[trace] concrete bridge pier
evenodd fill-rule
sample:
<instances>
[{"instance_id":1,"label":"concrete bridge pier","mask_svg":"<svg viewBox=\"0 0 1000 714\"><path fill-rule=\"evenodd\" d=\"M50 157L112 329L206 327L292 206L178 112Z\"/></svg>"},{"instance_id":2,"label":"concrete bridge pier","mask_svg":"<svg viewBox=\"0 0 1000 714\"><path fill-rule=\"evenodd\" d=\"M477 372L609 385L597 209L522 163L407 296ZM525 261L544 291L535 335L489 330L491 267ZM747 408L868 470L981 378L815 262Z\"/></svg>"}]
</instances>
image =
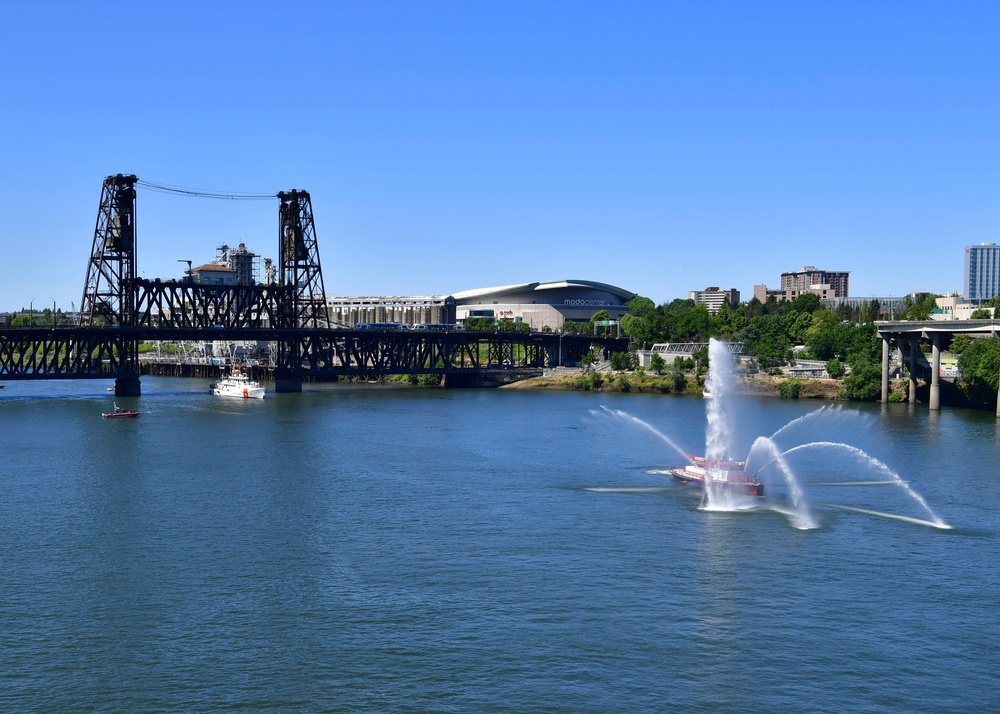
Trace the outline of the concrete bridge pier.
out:
<instances>
[{"instance_id":1,"label":"concrete bridge pier","mask_svg":"<svg viewBox=\"0 0 1000 714\"><path fill-rule=\"evenodd\" d=\"M916 371L918 346L919 338L912 337L909 341L909 355L908 359L909 377L909 381L908 400L910 404L916 404L917 398L917 384Z\"/></svg>"},{"instance_id":2,"label":"concrete bridge pier","mask_svg":"<svg viewBox=\"0 0 1000 714\"><path fill-rule=\"evenodd\" d=\"M126 377L118 377L115 381L115 397L137 396L141 396L141 386L139 377L135 376L130 376Z\"/></svg>"},{"instance_id":3,"label":"concrete bridge pier","mask_svg":"<svg viewBox=\"0 0 1000 714\"><path fill-rule=\"evenodd\" d=\"M888 403L889 395L889 368L890 346L888 337L882 337L882 344L881 380L881 396L880 401L884 404Z\"/></svg>"},{"instance_id":4,"label":"concrete bridge pier","mask_svg":"<svg viewBox=\"0 0 1000 714\"><path fill-rule=\"evenodd\" d=\"M301 377L280 377L276 375L275 378L275 393L298 393L302 392L302 381Z\"/></svg>"},{"instance_id":5,"label":"concrete bridge pier","mask_svg":"<svg viewBox=\"0 0 1000 714\"><path fill-rule=\"evenodd\" d=\"M940 334L934 333L932 343L932 350L931 377L929 393L929 410L940 410L940 364L941 342Z\"/></svg>"},{"instance_id":6,"label":"concrete bridge pier","mask_svg":"<svg viewBox=\"0 0 1000 714\"><path fill-rule=\"evenodd\" d=\"M996 416L1000 419L1000 387L998 387L997 404Z\"/></svg>"}]
</instances>

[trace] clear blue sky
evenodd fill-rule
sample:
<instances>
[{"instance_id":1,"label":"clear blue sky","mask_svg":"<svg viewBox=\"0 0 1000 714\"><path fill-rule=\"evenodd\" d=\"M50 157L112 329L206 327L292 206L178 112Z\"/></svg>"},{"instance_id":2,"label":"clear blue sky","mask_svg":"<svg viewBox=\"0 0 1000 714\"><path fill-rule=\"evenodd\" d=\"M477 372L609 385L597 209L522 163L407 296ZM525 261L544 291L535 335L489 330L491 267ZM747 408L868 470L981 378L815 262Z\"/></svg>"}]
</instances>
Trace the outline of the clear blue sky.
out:
<instances>
[{"instance_id":1,"label":"clear blue sky","mask_svg":"<svg viewBox=\"0 0 1000 714\"><path fill-rule=\"evenodd\" d=\"M104 176L121 172L163 184L256 194L298 188L311 192L327 293L341 295L442 293L525 281L576 278L613 283L663 303L709 285L738 288L748 300L755 282L776 286L781 272L808 265L851 272L852 295L962 290L963 246L997 239L1000 222L1000 4L895 2L360 2L72 3L5 2L0 31L3 278L0 282L0 309L79 305ZM220 243L243 243L263 256L277 257L277 202L216 202L140 191L138 198L139 272L149 278L181 276L180 258L208 263Z\"/></svg>"}]
</instances>

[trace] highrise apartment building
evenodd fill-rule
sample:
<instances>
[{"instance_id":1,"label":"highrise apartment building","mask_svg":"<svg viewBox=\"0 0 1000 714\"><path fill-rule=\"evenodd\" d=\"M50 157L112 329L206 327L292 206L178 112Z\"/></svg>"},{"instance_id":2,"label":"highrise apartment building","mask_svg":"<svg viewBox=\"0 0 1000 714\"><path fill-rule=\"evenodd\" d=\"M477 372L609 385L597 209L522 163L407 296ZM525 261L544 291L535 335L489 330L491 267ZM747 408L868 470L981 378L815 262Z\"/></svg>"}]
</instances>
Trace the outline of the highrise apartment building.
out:
<instances>
[{"instance_id":1,"label":"highrise apartment building","mask_svg":"<svg viewBox=\"0 0 1000 714\"><path fill-rule=\"evenodd\" d=\"M828 285L834 296L840 298L849 296L849 271L830 271L820 270L812 266L805 266L800 271L786 272L781 273L781 290L787 294L790 290L797 294L813 291L817 288Z\"/></svg>"},{"instance_id":2,"label":"highrise apartment building","mask_svg":"<svg viewBox=\"0 0 1000 714\"><path fill-rule=\"evenodd\" d=\"M975 246L969 246L965 248L964 280L964 297L971 302L979 302L987 300L1000 294L1000 247L995 243L983 243Z\"/></svg>"},{"instance_id":3,"label":"highrise apartment building","mask_svg":"<svg viewBox=\"0 0 1000 714\"><path fill-rule=\"evenodd\" d=\"M705 304L709 313L714 315L718 313L724 303L728 303L734 309L738 307L740 302L740 291L732 287L728 290L723 290L718 287L708 287L702 291L689 291L689 299L693 300L696 304Z\"/></svg>"}]
</instances>

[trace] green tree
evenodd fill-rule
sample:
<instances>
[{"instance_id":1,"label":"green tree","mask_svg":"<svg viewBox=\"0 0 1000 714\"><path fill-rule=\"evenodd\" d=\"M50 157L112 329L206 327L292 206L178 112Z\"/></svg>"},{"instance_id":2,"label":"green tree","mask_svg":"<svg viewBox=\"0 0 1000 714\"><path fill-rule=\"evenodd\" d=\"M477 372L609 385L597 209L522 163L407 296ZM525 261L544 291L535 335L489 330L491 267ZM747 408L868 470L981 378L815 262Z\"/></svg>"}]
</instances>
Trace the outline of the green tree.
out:
<instances>
[{"instance_id":1,"label":"green tree","mask_svg":"<svg viewBox=\"0 0 1000 714\"><path fill-rule=\"evenodd\" d=\"M862 325L843 326L846 357L847 362L853 366L855 362L870 362L881 365L881 357L882 341L874 324L870 323Z\"/></svg>"},{"instance_id":2,"label":"green tree","mask_svg":"<svg viewBox=\"0 0 1000 714\"><path fill-rule=\"evenodd\" d=\"M982 338L972 340L970 345L964 349L959 357L958 364L962 382L966 387L969 398L977 401L988 402L996 399L1000 377L1000 341L993 339Z\"/></svg>"},{"instance_id":3,"label":"green tree","mask_svg":"<svg viewBox=\"0 0 1000 714\"><path fill-rule=\"evenodd\" d=\"M820 360L828 360L836 356L844 357L846 353L846 347L847 331L840 317L835 311L821 310L813 313L810 326L806 332L805 343L814 357Z\"/></svg>"},{"instance_id":4,"label":"green tree","mask_svg":"<svg viewBox=\"0 0 1000 714\"><path fill-rule=\"evenodd\" d=\"M851 374L844 378L843 385L844 394L848 399L858 401L873 401L881 396L881 365L869 361L863 360L852 364Z\"/></svg>"},{"instance_id":5,"label":"green tree","mask_svg":"<svg viewBox=\"0 0 1000 714\"><path fill-rule=\"evenodd\" d=\"M838 379L842 377L845 373L845 367L838 359L833 358L826 362L826 370L831 378Z\"/></svg>"},{"instance_id":6,"label":"green tree","mask_svg":"<svg viewBox=\"0 0 1000 714\"><path fill-rule=\"evenodd\" d=\"M929 320L932 313L936 306L936 295L932 294L920 294L914 302L908 295L907 297L908 305L906 310L897 318L901 320L918 321L924 321Z\"/></svg>"},{"instance_id":7,"label":"green tree","mask_svg":"<svg viewBox=\"0 0 1000 714\"><path fill-rule=\"evenodd\" d=\"M750 321L740 335L740 340L746 343L751 354L756 357L759 365L764 369L786 363L790 356L790 342L784 324L784 319L782 315L776 313L764 315Z\"/></svg>"},{"instance_id":8,"label":"green tree","mask_svg":"<svg viewBox=\"0 0 1000 714\"><path fill-rule=\"evenodd\" d=\"M970 319L992 319L993 315L993 310L989 308L979 308L970 315Z\"/></svg>"},{"instance_id":9,"label":"green tree","mask_svg":"<svg viewBox=\"0 0 1000 714\"><path fill-rule=\"evenodd\" d=\"M712 322L711 317L705 305L697 305L678 316L674 334L677 342L706 342L712 334L711 326Z\"/></svg>"},{"instance_id":10,"label":"green tree","mask_svg":"<svg viewBox=\"0 0 1000 714\"><path fill-rule=\"evenodd\" d=\"M648 298L640 296L637 296L626 303L629 313L636 316L650 320L654 320L657 314L657 309L653 301Z\"/></svg>"},{"instance_id":11,"label":"green tree","mask_svg":"<svg viewBox=\"0 0 1000 714\"><path fill-rule=\"evenodd\" d=\"M805 343L807 333L813 322L816 312L812 313L804 312L800 314L794 311L789 313L786 324L788 324L788 333L790 340L796 343Z\"/></svg>"},{"instance_id":12,"label":"green tree","mask_svg":"<svg viewBox=\"0 0 1000 714\"><path fill-rule=\"evenodd\" d=\"M566 334L592 334L592 326L590 322L565 321L563 325L563 332Z\"/></svg>"},{"instance_id":13,"label":"green tree","mask_svg":"<svg viewBox=\"0 0 1000 714\"><path fill-rule=\"evenodd\" d=\"M620 322L622 332L634 342L638 345L650 345L654 343L656 339L656 334L650 322L645 318L630 313L623 316Z\"/></svg>"},{"instance_id":14,"label":"green tree","mask_svg":"<svg viewBox=\"0 0 1000 714\"><path fill-rule=\"evenodd\" d=\"M863 323L868 323L878 319L878 313L873 310L873 304L865 300L862 303L859 309L858 316L858 322ZM877 301L873 302L877 305Z\"/></svg>"},{"instance_id":15,"label":"green tree","mask_svg":"<svg viewBox=\"0 0 1000 714\"><path fill-rule=\"evenodd\" d=\"M634 357L633 353L627 352L612 352L610 359L611 369L619 373L627 371L633 368L634 362Z\"/></svg>"},{"instance_id":16,"label":"green tree","mask_svg":"<svg viewBox=\"0 0 1000 714\"><path fill-rule=\"evenodd\" d=\"M694 367L696 376L699 377L707 372L709 368L709 352L706 346L692 352L692 359L694 363Z\"/></svg>"},{"instance_id":17,"label":"green tree","mask_svg":"<svg viewBox=\"0 0 1000 714\"><path fill-rule=\"evenodd\" d=\"M762 316L764 313L764 306L758 298L755 297L745 304L745 314L748 320Z\"/></svg>"},{"instance_id":18,"label":"green tree","mask_svg":"<svg viewBox=\"0 0 1000 714\"><path fill-rule=\"evenodd\" d=\"M666 362L660 354L654 352L650 359L650 367L657 375L661 375L665 370L666 366Z\"/></svg>"},{"instance_id":19,"label":"green tree","mask_svg":"<svg viewBox=\"0 0 1000 714\"><path fill-rule=\"evenodd\" d=\"M948 350L953 354L960 355L971 345L972 341L971 337L967 334L962 333L955 336Z\"/></svg>"},{"instance_id":20,"label":"green tree","mask_svg":"<svg viewBox=\"0 0 1000 714\"><path fill-rule=\"evenodd\" d=\"M812 313L820 308L820 299L818 295L814 293L803 293L795 298L790 305L790 309L794 310L798 313Z\"/></svg>"},{"instance_id":21,"label":"green tree","mask_svg":"<svg viewBox=\"0 0 1000 714\"><path fill-rule=\"evenodd\" d=\"M724 301L718 312L712 317L711 324L711 330L714 336L721 338L727 338L736 334L745 326L746 322L745 310L741 307L736 309L732 308L728 301Z\"/></svg>"},{"instance_id":22,"label":"green tree","mask_svg":"<svg viewBox=\"0 0 1000 714\"><path fill-rule=\"evenodd\" d=\"M791 379L783 381L779 385L779 396L784 399L798 399L803 385L803 380L797 379Z\"/></svg>"},{"instance_id":23,"label":"green tree","mask_svg":"<svg viewBox=\"0 0 1000 714\"><path fill-rule=\"evenodd\" d=\"M602 321L607 321L611 319L610 313L605 308L597 312L590 318L588 334L595 334L595 323Z\"/></svg>"},{"instance_id":24,"label":"green tree","mask_svg":"<svg viewBox=\"0 0 1000 714\"><path fill-rule=\"evenodd\" d=\"M680 360L675 360L673 368L671 372L671 381L674 392L682 392L686 389L687 381L684 370L680 363Z\"/></svg>"}]
</instances>

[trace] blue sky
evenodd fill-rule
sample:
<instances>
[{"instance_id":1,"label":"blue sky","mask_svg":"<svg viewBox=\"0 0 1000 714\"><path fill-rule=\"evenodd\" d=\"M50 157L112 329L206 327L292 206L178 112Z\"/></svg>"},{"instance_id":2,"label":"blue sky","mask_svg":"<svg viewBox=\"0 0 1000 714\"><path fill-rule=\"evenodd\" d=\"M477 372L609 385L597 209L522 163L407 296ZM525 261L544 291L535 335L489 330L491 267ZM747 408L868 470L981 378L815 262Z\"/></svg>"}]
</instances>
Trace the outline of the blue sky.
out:
<instances>
[{"instance_id":1,"label":"blue sky","mask_svg":"<svg viewBox=\"0 0 1000 714\"><path fill-rule=\"evenodd\" d=\"M619 285L662 303L706 286L737 287L748 300L755 283L777 286L781 272L806 266L851 271L851 295L961 291L964 246L998 240L1000 149L1000 5L992 3L850 2L361 2L71 3L5 3L0 31L3 100L0 104L0 211L6 270L0 284L0 310L80 303L104 176L122 172L156 183L232 192L267 193L297 188L310 191L328 294L434 294L534 280L590 279ZM139 190L137 211L139 272L147 277L180 277L183 259L208 263L221 243L243 243L263 256L277 257L277 202L224 201L177 197Z\"/></svg>"}]
</instances>

